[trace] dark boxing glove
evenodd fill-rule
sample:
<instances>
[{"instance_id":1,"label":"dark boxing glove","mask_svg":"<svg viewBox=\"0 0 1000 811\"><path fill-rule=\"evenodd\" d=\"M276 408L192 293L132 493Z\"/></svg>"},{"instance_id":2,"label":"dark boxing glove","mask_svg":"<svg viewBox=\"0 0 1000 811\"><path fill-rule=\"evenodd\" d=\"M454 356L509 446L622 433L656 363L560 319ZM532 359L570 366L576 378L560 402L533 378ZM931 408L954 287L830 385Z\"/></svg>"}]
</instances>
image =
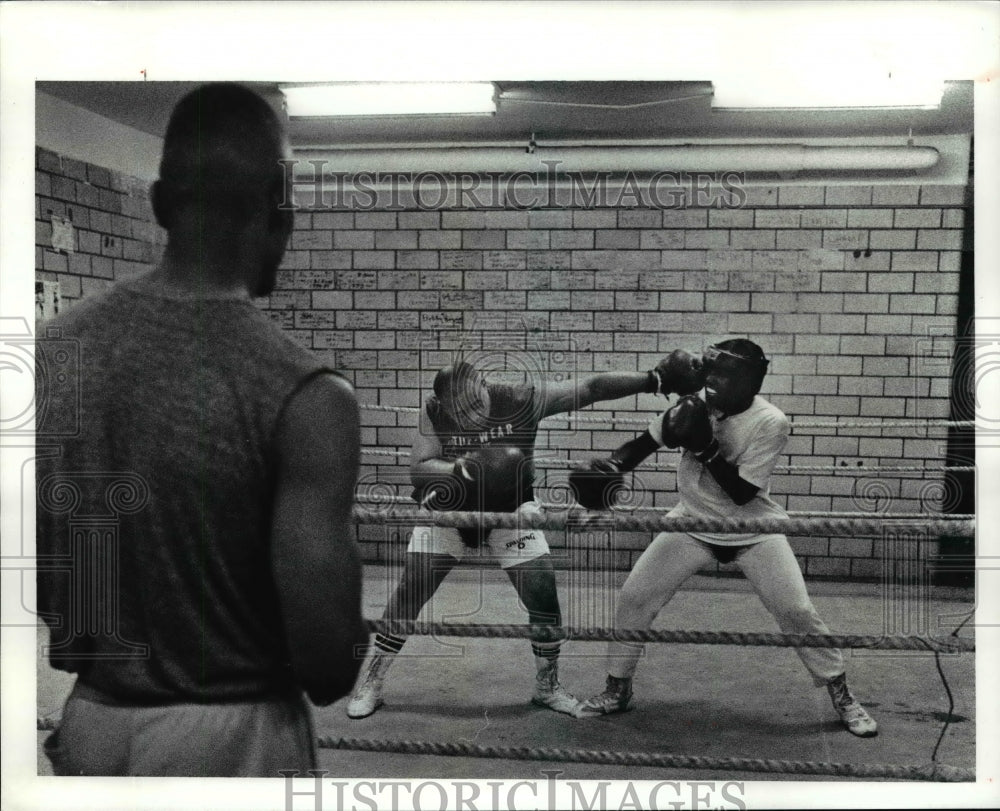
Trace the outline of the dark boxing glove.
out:
<instances>
[{"instance_id":1,"label":"dark boxing glove","mask_svg":"<svg viewBox=\"0 0 1000 811\"><path fill-rule=\"evenodd\" d=\"M589 510L607 510L616 504L620 494L624 489L624 480L618 465L613 459L596 459L590 461L588 467L572 469L569 476L569 483L575 499L580 505Z\"/></svg>"},{"instance_id":2,"label":"dark boxing glove","mask_svg":"<svg viewBox=\"0 0 1000 811\"><path fill-rule=\"evenodd\" d=\"M718 452L718 443L715 439L706 404L700 399L694 396L687 396L680 400L664 414L661 427L664 444L670 448L682 447L692 451L700 461L707 461Z\"/></svg>"},{"instance_id":3,"label":"dark boxing glove","mask_svg":"<svg viewBox=\"0 0 1000 811\"><path fill-rule=\"evenodd\" d=\"M465 509L479 509L485 511L510 511L517 507L530 481L527 461L521 449L510 446L483 446L456 460L452 474L463 486L467 495Z\"/></svg>"},{"instance_id":4,"label":"dark boxing glove","mask_svg":"<svg viewBox=\"0 0 1000 811\"><path fill-rule=\"evenodd\" d=\"M648 392L666 395L673 393L684 395L692 394L703 388L705 383L701 359L681 349L677 349L661 360L655 368L649 372L650 380Z\"/></svg>"}]
</instances>

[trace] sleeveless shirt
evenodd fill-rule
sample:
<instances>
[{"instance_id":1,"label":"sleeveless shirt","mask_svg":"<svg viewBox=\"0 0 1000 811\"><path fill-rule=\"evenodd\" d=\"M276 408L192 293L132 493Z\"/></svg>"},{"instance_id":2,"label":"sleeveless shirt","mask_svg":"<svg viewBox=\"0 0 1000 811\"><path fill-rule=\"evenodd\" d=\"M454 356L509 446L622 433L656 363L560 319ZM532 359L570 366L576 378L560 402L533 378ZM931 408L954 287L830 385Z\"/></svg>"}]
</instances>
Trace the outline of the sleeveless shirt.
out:
<instances>
[{"instance_id":1,"label":"sleeveless shirt","mask_svg":"<svg viewBox=\"0 0 1000 811\"><path fill-rule=\"evenodd\" d=\"M116 699L136 703L242 700L292 689L293 679L270 560L270 530L275 481L275 431L290 396L317 374L331 371L289 338L248 300L172 298L138 281L120 284L45 324L37 353L38 444L60 446L53 456L41 451L37 463L37 545L44 562L38 576L38 606L51 627L51 665L78 674L80 681ZM47 426L76 425L75 435L46 438ZM61 384L47 387L57 368L62 370Z\"/></svg>"}]
</instances>

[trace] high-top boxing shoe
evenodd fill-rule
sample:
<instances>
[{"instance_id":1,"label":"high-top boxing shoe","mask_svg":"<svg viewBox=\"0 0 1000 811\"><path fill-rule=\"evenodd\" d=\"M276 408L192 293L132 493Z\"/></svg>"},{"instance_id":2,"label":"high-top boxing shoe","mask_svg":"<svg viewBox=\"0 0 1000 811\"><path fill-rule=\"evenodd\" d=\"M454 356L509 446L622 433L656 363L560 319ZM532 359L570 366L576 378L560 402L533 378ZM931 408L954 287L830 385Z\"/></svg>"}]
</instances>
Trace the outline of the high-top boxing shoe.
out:
<instances>
[{"instance_id":1,"label":"high-top boxing shoe","mask_svg":"<svg viewBox=\"0 0 1000 811\"><path fill-rule=\"evenodd\" d=\"M584 718L626 711L631 708L632 691L631 686L632 678L617 678L608 674L605 691L582 702L576 713L576 718Z\"/></svg>"},{"instance_id":2,"label":"high-top boxing shoe","mask_svg":"<svg viewBox=\"0 0 1000 811\"><path fill-rule=\"evenodd\" d=\"M348 704L346 712L349 718L358 719L366 717L372 714L384 704L382 694L385 676L396 654L376 651L371 658L362 681Z\"/></svg>"},{"instance_id":3,"label":"high-top boxing shoe","mask_svg":"<svg viewBox=\"0 0 1000 811\"><path fill-rule=\"evenodd\" d=\"M534 704L547 707L565 714L574 715L580 703L576 698L562 687L558 679L558 659L535 656L537 670L534 693L531 700Z\"/></svg>"},{"instance_id":4,"label":"high-top boxing shoe","mask_svg":"<svg viewBox=\"0 0 1000 811\"><path fill-rule=\"evenodd\" d=\"M834 707L838 713L844 726L853 734L860 737L872 737L877 735L877 724L852 694L846 682L846 675L842 674L830 681L827 685Z\"/></svg>"}]
</instances>

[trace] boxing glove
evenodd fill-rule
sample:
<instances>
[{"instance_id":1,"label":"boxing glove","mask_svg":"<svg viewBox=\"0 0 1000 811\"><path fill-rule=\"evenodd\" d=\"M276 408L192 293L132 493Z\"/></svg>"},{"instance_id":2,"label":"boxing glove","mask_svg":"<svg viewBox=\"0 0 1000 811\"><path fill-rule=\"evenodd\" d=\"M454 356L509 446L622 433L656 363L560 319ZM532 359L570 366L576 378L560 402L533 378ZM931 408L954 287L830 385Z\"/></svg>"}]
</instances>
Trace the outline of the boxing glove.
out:
<instances>
[{"instance_id":1,"label":"boxing glove","mask_svg":"<svg viewBox=\"0 0 1000 811\"><path fill-rule=\"evenodd\" d=\"M649 372L651 382L648 392L666 395L673 393L684 395L693 394L704 387L705 381L701 359L681 349L676 349L661 360L655 368Z\"/></svg>"},{"instance_id":2,"label":"boxing glove","mask_svg":"<svg viewBox=\"0 0 1000 811\"><path fill-rule=\"evenodd\" d=\"M575 499L580 505L589 510L607 510L616 504L620 494L624 489L623 476L616 461L610 458L591 460L587 467L573 469L569 476L569 483Z\"/></svg>"},{"instance_id":3,"label":"boxing glove","mask_svg":"<svg viewBox=\"0 0 1000 811\"><path fill-rule=\"evenodd\" d=\"M485 511L509 511L517 507L530 481L528 464L522 450L511 446L484 446L470 452L456 460L452 474L463 486L467 495L467 509L477 509Z\"/></svg>"},{"instance_id":4,"label":"boxing glove","mask_svg":"<svg viewBox=\"0 0 1000 811\"><path fill-rule=\"evenodd\" d=\"M688 396L681 399L663 415L661 429L664 446L671 448L681 447L693 451L697 456L711 447L715 439L706 404L700 399L694 396Z\"/></svg>"}]
</instances>

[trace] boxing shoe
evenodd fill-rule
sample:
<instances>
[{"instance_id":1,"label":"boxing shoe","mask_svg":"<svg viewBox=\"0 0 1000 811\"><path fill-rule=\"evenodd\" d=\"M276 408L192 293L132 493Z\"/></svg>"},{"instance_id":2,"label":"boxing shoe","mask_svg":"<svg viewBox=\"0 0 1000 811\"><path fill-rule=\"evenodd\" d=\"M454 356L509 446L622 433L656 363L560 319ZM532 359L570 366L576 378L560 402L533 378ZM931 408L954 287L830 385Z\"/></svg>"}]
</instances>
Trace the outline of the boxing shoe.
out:
<instances>
[{"instance_id":1,"label":"boxing shoe","mask_svg":"<svg viewBox=\"0 0 1000 811\"><path fill-rule=\"evenodd\" d=\"M536 664L537 670L534 693L531 699L533 704L550 708L557 712L574 715L580 703L576 698L562 687L558 679L558 660L536 657Z\"/></svg>"},{"instance_id":2,"label":"boxing shoe","mask_svg":"<svg viewBox=\"0 0 1000 811\"><path fill-rule=\"evenodd\" d=\"M846 674L842 674L829 682L827 686L833 705L845 727L853 734L860 737L872 737L877 735L877 724L852 694L846 682Z\"/></svg>"},{"instance_id":3,"label":"boxing shoe","mask_svg":"<svg viewBox=\"0 0 1000 811\"><path fill-rule=\"evenodd\" d=\"M382 694L385 676L395 656L384 652L376 652L372 656L363 679L348 704L346 713L349 718L358 719L366 717L372 714L384 704Z\"/></svg>"},{"instance_id":4,"label":"boxing shoe","mask_svg":"<svg viewBox=\"0 0 1000 811\"><path fill-rule=\"evenodd\" d=\"M581 703L576 713L577 718L595 717L601 715L627 711L631 708L632 691L631 686L632 678L617 678L608 674L605 691L586 700Z\"/></svg>"}]
</instances>

